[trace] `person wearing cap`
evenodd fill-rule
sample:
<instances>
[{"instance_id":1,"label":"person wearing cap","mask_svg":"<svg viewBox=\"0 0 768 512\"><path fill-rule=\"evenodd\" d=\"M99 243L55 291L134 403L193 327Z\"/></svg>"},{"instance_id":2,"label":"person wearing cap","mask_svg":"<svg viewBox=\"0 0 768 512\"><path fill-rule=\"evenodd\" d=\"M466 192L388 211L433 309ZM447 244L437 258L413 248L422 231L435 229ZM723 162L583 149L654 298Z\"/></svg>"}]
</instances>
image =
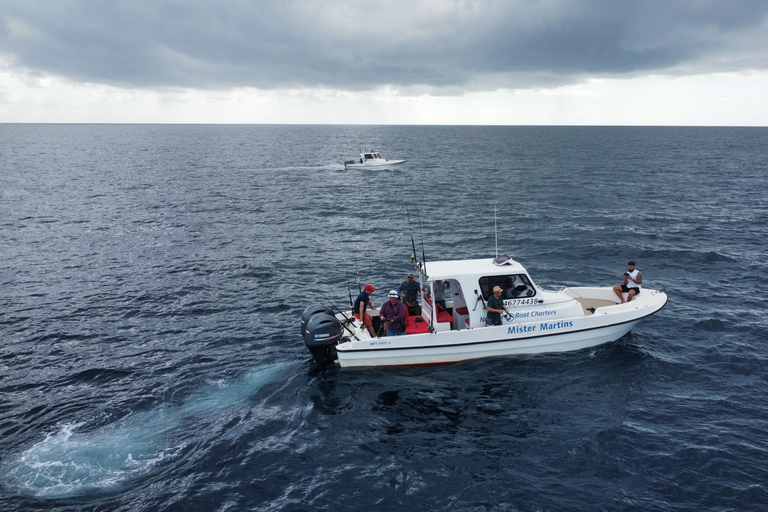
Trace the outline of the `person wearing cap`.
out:
<instances>
[{"instance_id":1,"label":"person wearing cap","mask_svg":"<svg viewBox=\"0 0 768 512\"><path fill-rule=\"evenodd\" d=\"M370 300L370 295L376 290L369 284L365 286L363 290L354 302L353 311L354 317L360 320L362 320L372 338L375 337L375 332L372 326L372 320L369 314L366 313L366 308L374 309L374 308Z\"/></svg>"},{"instance_id":2,"label":"person wearing cap","mask_svg":"<svg viewBox=\"0 0 768 512\"><path fill-rule=\"evenodd\" d=\"M421 309L418 304L419 284L414 280L414 276L412 273L408 273L404 282L402 283L397 291L404 302L410 316L417 316L421 314Z\"/></svg>"},{"instance_id":3,"label":"person wearing cap","mask_svg":"<svg viewBox=\"0 0 768 512\"><path fill-rule=\"evenodd\" d=\"M397 290L391 290L389 293L389 301L385 302L380 309L379 313L386 327L386 336L397 336L405 334L405 322L406 306L400 301Z\"/></svg>"},{"instance_id":4,"label":"person wearing cap","mask_svg":"<svg viewBox=\"0 0 768 512\"><path fill-rule=\"evenodd\" d=\"M486 326L495 326L502 325L501 313L508 313L508 309L504 304L501 298L502 288L498 286L494 286L492 296L488 298L486 306L487 311L486 316Z\"/></svg>"}]
</instances>

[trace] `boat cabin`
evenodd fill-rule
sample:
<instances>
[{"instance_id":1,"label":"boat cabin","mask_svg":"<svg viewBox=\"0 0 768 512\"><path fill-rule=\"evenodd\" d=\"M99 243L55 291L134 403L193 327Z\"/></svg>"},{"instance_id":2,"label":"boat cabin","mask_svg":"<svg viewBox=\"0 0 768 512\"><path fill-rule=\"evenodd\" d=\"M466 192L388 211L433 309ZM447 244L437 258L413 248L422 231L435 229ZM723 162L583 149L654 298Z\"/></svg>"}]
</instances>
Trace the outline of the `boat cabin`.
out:
<instances>
[{"instance_id":1,"label":"boat cabin","mask_svg":"<svg viewBox=\"0 0 768 512\"><path fill-rule=\"evenodd\" d=\"M378 152L368 152L366 153L362 153L360 154L361 158L359 163L365 163L366 161L373 160L383 160L383 159Z\"/></svg>"},{"instance_id":2,"label":"boat cabin","mask_svg":"<svg viewBox=\"0 0 768 512\"><path fill-rule=\"evenodd\" d=\"M424 292L422 299L422 315L424 325L418 325L417 319L408 319L407 333L412 334L429 331L429 325L437 332L482 327L486 325L486 312L485 303L492 294L494 287L498 286L503 290L501 297L513 316L531 314L530 309L534 308L540 310L543 303L552 301L557 294L546 291L536 286L523 266L505 254L494 259L443 261L429 262L426 267L427 278L422 274L422 285ZM440 296L439 286L443 286L445 295L444 308L436 296ZM553 308L551 316L559 316Z\"/></svg>"}]
</instances>

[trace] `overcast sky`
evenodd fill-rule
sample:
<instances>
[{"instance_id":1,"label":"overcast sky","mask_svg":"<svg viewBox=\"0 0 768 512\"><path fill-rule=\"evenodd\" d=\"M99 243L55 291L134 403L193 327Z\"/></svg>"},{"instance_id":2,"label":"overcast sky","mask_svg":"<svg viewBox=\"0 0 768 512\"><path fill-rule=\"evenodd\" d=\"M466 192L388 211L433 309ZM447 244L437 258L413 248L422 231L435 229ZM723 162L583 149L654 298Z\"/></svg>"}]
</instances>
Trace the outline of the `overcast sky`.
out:
<instances>
[{"instance_id":1,"label":"overcast sky","mask_svg":"<svg viewBox=\"0 0 768 512\"><path fill-rule=\"evenodd\" d=\"M302 123L441 124L768 125L768 0L431 0L344 1L336 0L0 0L0 122Z\"/></svg>"}]
</instances>

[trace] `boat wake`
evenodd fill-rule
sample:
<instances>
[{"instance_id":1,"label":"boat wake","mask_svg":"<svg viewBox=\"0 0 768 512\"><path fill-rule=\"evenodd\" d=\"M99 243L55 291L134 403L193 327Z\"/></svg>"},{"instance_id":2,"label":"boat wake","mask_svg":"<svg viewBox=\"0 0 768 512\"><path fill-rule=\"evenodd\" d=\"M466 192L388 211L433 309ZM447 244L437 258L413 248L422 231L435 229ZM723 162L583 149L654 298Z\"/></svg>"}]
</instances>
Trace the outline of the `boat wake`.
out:
<instances>
[{"instance_id":1,"label":"boat wake","mask_svg":"<svg viewBox=\"0 0 768 512\"><path fill-rule=\"evenodd\" d=\"M277 173L283 173L301 171L344 171L345 169L344 164L325 164L327 165L307 166L295 166L283 167L265 168L259 170Z\"/></svg>"},{"instance_id":2,"label":"boat wake","mask_svg":"<svg viewBox=\"0 0 768 512\"><path fill-rule=\"evenodd\" d=\"M245 403L260 387L284 377L288 363L282 363L258 369L233 382L218 382L203 391L191 396L181 406L160 408L127 416L116 423L90 432L79 432L78 428L83 424L66 424L4 465L1 473L6 486L23 494L41 498L60 498L92 492L115 490L129 480L148 474L157 466L175 458L183 451L187 443L181 439L186 424Z\"/></svg>"}]
</instances>

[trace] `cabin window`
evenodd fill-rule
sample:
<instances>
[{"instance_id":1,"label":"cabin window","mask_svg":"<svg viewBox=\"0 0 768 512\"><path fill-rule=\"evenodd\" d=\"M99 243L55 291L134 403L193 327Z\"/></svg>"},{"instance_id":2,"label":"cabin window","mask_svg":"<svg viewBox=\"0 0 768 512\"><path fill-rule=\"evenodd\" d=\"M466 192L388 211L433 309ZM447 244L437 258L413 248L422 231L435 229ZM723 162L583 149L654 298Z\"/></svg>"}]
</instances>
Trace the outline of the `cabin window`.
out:
<instances>
[{"instance_id":1,"label":"cabin window","mask_svg":"<svg viewBox=\"0 0 768 512\"><path fill-rule=\"evenodd\" d=\"M364 154L364 158L367 159L373 159L373 155L371 154Z\"/></svg>"},{"instance_id":2,"label":"cabin window","mask_svg":"<svg viewBox=\"0 0 768 512\"><path fill-rule=\"evenodd\" d=\"M511 274L497 276L483 277L479 278L479 283L484 299L487 300L492 295L492 291L495 286L502 287L502 292L501 299L511 299L525 297L533 297L537 292L526 274Z\"/></svg>"}]
</instances>

